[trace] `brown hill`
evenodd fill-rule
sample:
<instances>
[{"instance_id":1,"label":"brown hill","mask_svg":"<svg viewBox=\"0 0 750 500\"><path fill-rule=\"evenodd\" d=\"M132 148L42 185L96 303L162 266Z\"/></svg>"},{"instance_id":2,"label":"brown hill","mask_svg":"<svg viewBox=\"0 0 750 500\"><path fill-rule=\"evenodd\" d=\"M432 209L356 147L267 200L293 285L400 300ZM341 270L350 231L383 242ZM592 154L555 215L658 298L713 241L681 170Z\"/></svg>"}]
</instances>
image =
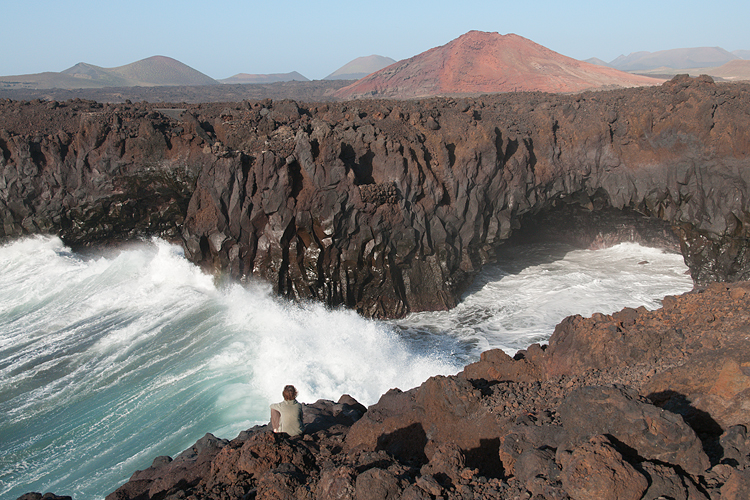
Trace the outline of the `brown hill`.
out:
<instances>
[{"instance_id":1,"label":"brown hill","mask_svg":"<svg viewBox=\"0 0 750 500\"><path fill-rule=\"evenodd\" d=\"M0 88L29 89L82 89L116 87L190 86L216 85L217 81L173 58L162 56L153 56L133 63L113 68L105 68L82 62L62 72L48 72L36 74L0 77Z\"/></svg>"},{"instance_id":2,"label":"brown hill","mask_svg":"<svg viewBox=\"0 0 750 500\"><path fill-rule=\"evenodd\" d=\"M108 69L109 73L134 81L143 86L171 86L180 85L189 86L218 84L215 80L200 72L172 58L164 56L154 56L123 66Z\"/></svg>"},{"instance_id":3,"label":"brown hill","mask_svg":"<svg viewBox=\"0 0 750 500\"><path fill-rule=\"evenodd\" d=\"M405 99L441 95L477 94L519 91L576 92L588 89L611 87L629 87L659 84L662 80L629 74L610 68L593 65L564 56L515 34L502 35L495 33L472 31L443 46L431 49L414 57L399 62L370 75L336 92L337 97L346 99L360 97L381 97Z\"/></svg>"},{"instance_id":4,"label":"brown hill","mask_svg":"<svg viewBox=\"0 0 750 500\"><path fill-rule=\"evenodd\" d=\"M59 73L60 77L64 75L75 79L70 82L74 85L82 80L89 82L92 87L124 87L136 85L131 80L122 76L118 75L108 69L82 62ZM60 81L64 81L61 77Z\"/></svg>"},{"instance_id":5,"label":"brown hill","mask_svg":"<svg viewBox=\"0 0 750 500\"><path fill-rule=\"evenodd\" d=\"M48 89L90 89L103 87L102 83L95 80L68 75L60 72L44 72L42 73L6 76L0 76L0 89L9 90L33 89L37 90Z\"/></svg>"},{"instance_id":6,"label":"brown hill","mask_svg":"<svg viewBox=\"0 0 750 500\"><path fill-rule=\"evenodd\" d=\"M324 80L358 80L397 62L393 58L376 55L367 56L356 58L324 78Z\"/></svg>"},{"instance_id":7,"label":"brown hill","mask_svg":"<svg viewBox=\"0 0 750 500\"><path fill-rule=\"evenodd\" d=\"M738 59L737 60L733 60L723 65L713 69L706 73L712 76L716 76L726 80L730 80L734 81L741 80L750 80L750 60Z\"/></svg>"}]
</instances>

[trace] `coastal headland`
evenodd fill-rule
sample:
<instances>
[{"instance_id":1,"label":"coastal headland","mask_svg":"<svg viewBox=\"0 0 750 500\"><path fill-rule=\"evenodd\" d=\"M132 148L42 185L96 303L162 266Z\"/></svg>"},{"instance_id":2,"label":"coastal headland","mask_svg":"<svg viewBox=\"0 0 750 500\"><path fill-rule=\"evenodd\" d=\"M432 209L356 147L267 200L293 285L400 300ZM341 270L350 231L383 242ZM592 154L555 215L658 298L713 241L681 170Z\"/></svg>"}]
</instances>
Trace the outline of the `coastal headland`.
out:
<instances>
[{"instance_id":1,"label":"coastal headland","mask_svg":"<svg viewBox=\"0 0 750 500\"><path fill-rule=\"evenodd\" d=\"M0 221L0 238L51 232L76 249L155 235L182 243L189 260L239 281L257 277L268 282L283 296L352 308L369 317L399 317L409 312L451 308L484 263L495 261L497 250L512 236L559 238L586 247L633 240L680 251L696 284L749 278L748 219L750 84L715 84L708 78L677 77L661 86L576 94L513 93L471 98L437 98L413 101L365 100L318 104L266 100L192 105L106 104L77 100L62 102L0 102Z\"/></svg>"},{"instance_id":2,"label":"coastal headland","mask_svg":"<svg viewBox=\"0 0 750 500\"><path fill-rule=\"evenodd\" d=\"M11 238L37 233L57 234L76 250L156 235L182 243L188 259L234 280L263 279L282 296L353 308L368 317L398 317L409 312L452 308L474 276L513 239L555 238L588 248L632 240L682 252L697 287L693 293L665 299L662 310L628 309L610 316L568 317L557 328L547 346L534 345L512 357L490 350L456 377L434 377L410 391L391 390L367 410L350 398L309 406L307 436L290 439L255 427L228 442L208 436L177 458L160 457L108 499L185 498L747 498L750 487L748 332L748 178L750 170L750 84L716 84L709 78L677 77L661 86L563 95L524 93L402 101L366 100L307 104L288 100L201 104L102 104L90 101L0 101L0 237Z\"/></svg>"}]
</instances>

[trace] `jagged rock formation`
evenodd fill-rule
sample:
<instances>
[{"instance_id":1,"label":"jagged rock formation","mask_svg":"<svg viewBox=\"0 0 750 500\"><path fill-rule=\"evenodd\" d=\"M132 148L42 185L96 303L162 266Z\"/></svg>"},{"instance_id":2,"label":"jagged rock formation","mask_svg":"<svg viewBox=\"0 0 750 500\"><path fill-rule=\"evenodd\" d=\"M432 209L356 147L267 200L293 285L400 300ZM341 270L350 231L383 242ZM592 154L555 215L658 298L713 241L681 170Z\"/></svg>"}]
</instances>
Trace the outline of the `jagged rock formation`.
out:
<instances>
[{"instance_id":1,"label":"jagged rock formation","mask_svg":"<svg viewBox=\"0 0 750 500\"><path fill-rule=\"evenodd\" d=\"M750 495L750 440L748 436L750 393L750 352L746 333L750 325L750 281L728 286L717 284L677 297L668 297L661 310L625 309L610 316L596 314L591 318L569 317L558 326L547 347L536 344L512 358L498 350L489 351L456 376L430 378L419 387L403 392L394 388L366 410L346 395L337 403L323 400L305 407L306 434L295 438L273 434L266 426L253 428L228 441L207 435L176 458L158 457L147 470L135 472L128 482L107 496L107 500L140 500L169 498L216 499L446 498L626 499L742 499Z\"/></svg>"},{"instance_id":2,"label":"jagged rock formation","mask_svg":"<svg viewBox=\"0 0 750 500\"><path fill-rule=\"evenodd\" d=\"M342 304L374 317L397 316L412 311L454 307L462 290L512 233L553 220L557 230L587 246L626 240L645 240L680 249L697 283L748 279L748 201L750 86L739 84L714 84L710 79L679 77L659 87L570 95L519 93L474 98L400 102L371 100L309 106L287 100L187 106L172 111L150 104L101 105L89 102L47 103L0 102L0 232L6 237L38 232L58 233L71 245L80 246L151 234L182 240L189 259L238 279L265 278L281 294L295 298L315 298L333 306Z\"/></svg>"}]
</instances>

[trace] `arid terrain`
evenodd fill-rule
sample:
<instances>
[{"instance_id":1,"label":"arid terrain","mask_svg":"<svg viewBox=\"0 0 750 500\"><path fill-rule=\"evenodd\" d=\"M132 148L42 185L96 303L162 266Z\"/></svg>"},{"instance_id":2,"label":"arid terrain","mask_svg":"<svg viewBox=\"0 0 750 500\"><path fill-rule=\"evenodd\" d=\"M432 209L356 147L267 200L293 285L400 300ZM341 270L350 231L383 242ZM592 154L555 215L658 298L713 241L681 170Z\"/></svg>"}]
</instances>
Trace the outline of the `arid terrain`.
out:
<instances>
[{"instance_id":1,"label":"arid terrain","mask_svg":"<svg viewBox=\"0 0 750 500\"><path fill-rule=\"evenodd\" d=\"M157 235L182 245L186 258L227 280L265 280L280 296L350 308L367 317L392 318L412 312L452 308L479 270L517 240L560 240L587 248L631 240L681 252L697 287L692 293L664 299L660 310L626 309L612 315L572 316L559 323L548 345L533 345L512 357L494 349L453 377L432 377L413 390L390 390L368 409L349 397L306 405L306 434L292 439L257 426L228 441L207 435L177 457L159 457L106 498L110 500L183 499L456 499L499 498L575 500L740 499L750 498L750 346L747 334L750 318L750 84L714 82L710 77L678 76L657 86L653 80L609 80L626 74L566 59L518 36L474 33L388 68L345 88L347 81L285 82L263 85L85 89L102 99L60 98L57 90L4 90L0 102L0 237L6 240L32 234L56 234L75 250L106 246ZM522 93L487 89L498 80L492 69L515 57L513 68L524 67ZM30 102L17 97L24 92L43 92ZM462 94L416 99L426 88L429 94ZM405 78L417 67L421 79ZM515 89L511 71L503 81ZM360 94L368 99L339 101ZM511 42L512 50L493 49ZM31 492L23 500L43 498Z\"/></svg>"},{"instance_id":2,"label":"arid terrain","mask_svg":"<svg viewBox=\"0 0 750 500\"><path fill-rule=\"evenodd\" d=\"M406 99L440 95L484 94L502 92L532 91L551 92L576 92L595 89L655 85L664 81L647 77L629 74L615 69L594 65L563 56L520 36L512 34L504 35L476 31L472 31L443 46L437 47L374 73L339 91L334 95L343 99L366 97Z\"/></svg>"}]
</instances>

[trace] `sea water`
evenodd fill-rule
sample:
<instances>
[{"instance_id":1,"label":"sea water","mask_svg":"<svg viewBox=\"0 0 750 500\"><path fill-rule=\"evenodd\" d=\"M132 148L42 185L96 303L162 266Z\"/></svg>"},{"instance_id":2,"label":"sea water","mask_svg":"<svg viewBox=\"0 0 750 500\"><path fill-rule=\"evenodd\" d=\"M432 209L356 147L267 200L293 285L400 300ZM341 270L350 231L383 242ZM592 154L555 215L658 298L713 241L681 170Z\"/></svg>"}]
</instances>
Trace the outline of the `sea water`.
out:
<instances>
[{"instance_id":1,"label":"sea water","mask_svg":"<svg viewBox=\"0 0 750 500\"><path fill-rule=\"evenodd\" d=\"M557 323L569 314L609 313L626 306L656 308L664 295L688 291L692 285L681 256L629 243L598 251L573 250L556 244L517 248L503 257L503 264L486 268L455 310L414 314L399 321L371 321L346 310L330 310L316 303L295 304L275 297L266 284L219 285L186 260L180 248L155 239L110 254L78 256L53 237L30 237L0 246L0 500L13 499L30 490L70 495L76 500L100 500L159 455L177 455L208 432L230 440L242 430L268 421L268 404L281 399L281 388L290 382L298 388L302 403L349 394L367 406L390 388L412 389L434 374L455 374L487 348L500 347L510 353L549 338Z\"/></svg>"}]
</instances>

